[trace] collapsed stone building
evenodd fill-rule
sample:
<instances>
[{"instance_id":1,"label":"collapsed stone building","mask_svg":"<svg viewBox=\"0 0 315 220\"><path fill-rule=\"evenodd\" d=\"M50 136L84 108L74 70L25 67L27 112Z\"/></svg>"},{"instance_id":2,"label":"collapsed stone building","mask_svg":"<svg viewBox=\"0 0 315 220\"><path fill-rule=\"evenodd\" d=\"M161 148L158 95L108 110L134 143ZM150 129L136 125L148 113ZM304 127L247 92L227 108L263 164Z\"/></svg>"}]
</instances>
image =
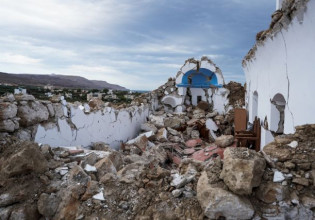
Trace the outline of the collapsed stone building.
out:
<instances>
[{"instance_id":1,"label":"collapsed stone building","mask_svg":"<svg viewBox=\"0 0 315 220\"><path fill-rule=\"evenodd\" d=\"M0 219L135 219L140 220L201 219L314 219L315 201L315 128L314 124L296 126L291 134L277 135L272 142L262 148L260 152L237 146L237 140L233 137L235 109L246 106L249 111L249 122L254 118L251 97L255 83L258 89L262 86L255 80L255 71L247 72L246 103L245 99L245 89L241 84L233 82L225 84L222 73L210 59L204 57L200 60L188 59L175 78L171 78L157 89L134 100L132 104L117 106L94 99L87 103L68 103L60 97L54 97L49 101L36 100L32 95L16 95L8 94L0 98ZM294 21L301 10L308 14L313 7L310 1L283 1L282 13ZM261 60L258 48L256 54L245 57L244 68L248 68ZM257 115L262 118L266 100L260 98L264 91L259 89ZM267 117L264 127L273 122ZM267 85L267 93L273 95ZM285 122L283 133L287 132ZM287 116L284 110L284 121Z\"/></svg>"},{"instance_id":2,"label":"collapsed stone building","mask_svg":"<svg viewBox=\"0 0 315 220\"><path fill-rule=\"evenodd\" d=\"M223 87L224 83L224 79L221 71L211 60L206 57L202 57L200 61L193 59L188 59L177 74L175 80L177 89L173 91L166 91L166 93L162 100L162 102L166 108L169 107L176 112L182 112L185 108L186 105L191 105L196 106L200 101L204 101L212 105L212 109L222 114L226 113L228 111L227 107L228 101L227 97L229 93L228 89Z\"/></svg>"}]
</instances>

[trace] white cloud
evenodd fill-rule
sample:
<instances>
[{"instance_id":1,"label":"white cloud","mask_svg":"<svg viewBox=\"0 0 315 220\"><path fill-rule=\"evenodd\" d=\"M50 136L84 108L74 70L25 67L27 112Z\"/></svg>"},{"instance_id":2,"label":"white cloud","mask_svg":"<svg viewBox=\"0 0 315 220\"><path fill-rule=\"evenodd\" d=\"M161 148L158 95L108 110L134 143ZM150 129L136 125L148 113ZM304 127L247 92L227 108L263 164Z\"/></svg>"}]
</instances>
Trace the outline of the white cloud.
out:
<instances>
[{"instance_id":1,"label":"white cloud","mask_svg":"<svg viewBox=\"0 0 315 220\"><path fill-rule=\"evenodd\" d=\"M40 0L1 0L0 15L0 27L6 27L10 29L19 28L23 29L27 29L31 32L33 32L45 30L61 32L64 34L82 34L89 35L101 28L110 28L122 22L132 21L132 17L137 15L140 10L134 10L137 4L126 4L125 1L106 0L100 1L72 0ZM14 31L19 31L18 29Z\"/></svg>"},{"instance_id":2,"label":"white cloud","mask_svg":"<svg viewBox=\"0 0 315 220\"><path fill-rule=\"evenodd\" d=\"M38 64L42 61L40 59L36 59L26 56L20 54L16 54L4 53L6 54L2 54L0 58L0 63L5 63L18 64L29 65Z\"/></svg>"}]
</instances>

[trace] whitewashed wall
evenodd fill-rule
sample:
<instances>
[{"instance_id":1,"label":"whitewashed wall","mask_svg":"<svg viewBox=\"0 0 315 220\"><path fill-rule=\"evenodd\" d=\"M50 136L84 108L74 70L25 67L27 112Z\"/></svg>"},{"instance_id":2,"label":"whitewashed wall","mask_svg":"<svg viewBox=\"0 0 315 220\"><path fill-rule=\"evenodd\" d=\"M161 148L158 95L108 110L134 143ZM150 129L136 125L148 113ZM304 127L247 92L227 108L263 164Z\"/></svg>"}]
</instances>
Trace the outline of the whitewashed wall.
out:
<instances>
[{"instance_id":1,"label":"whitewashed wall","mask_svg":"<svg viewBox=\"0 0 315 220\"><path fill-rule=\"evenodd\" d=\"M149 110L148 106L142 106L138 107L131 107L127 109L117 110L109 108L86 114L81 108L70 107L70 118L58 119L57 124L53 123L48 123L44 125L39 125L35 137L35 141L39 143L48 144L52 146L71 146L78 145L87 146L94 142L101 141L107 143L112 147L116 149L120 146L121 142L125 142L130 139L134 138L139 133L141 124L144 123L149 115Z\"/></svg>"},{"instance_id":2,"label":"whitewashed wall","mask_svg":"<svg viewBox=\"0 0 315 220\"><path fill-rule=\"evenodd\" d=\"M244 69L246 76L246 80L248 87L247 91L248 99L249 120L253 121L253 94L256 90L258 94L258 115L263 121L266 115L270 126L271 122L271 104L270 100L278 93L282 94L286 100L285 113L284 133L293 133L295 130L294 126L310 123L315 123L315 100L314 102L315 86L313 85L315 78L315 58L314 54L315 48L315 1L309 1L307 7L303 20L294 18L287 30L283 29L272 38L266 39L263 45L259 45L255 55L246 65Z\"/></svg>"}]
</instances>

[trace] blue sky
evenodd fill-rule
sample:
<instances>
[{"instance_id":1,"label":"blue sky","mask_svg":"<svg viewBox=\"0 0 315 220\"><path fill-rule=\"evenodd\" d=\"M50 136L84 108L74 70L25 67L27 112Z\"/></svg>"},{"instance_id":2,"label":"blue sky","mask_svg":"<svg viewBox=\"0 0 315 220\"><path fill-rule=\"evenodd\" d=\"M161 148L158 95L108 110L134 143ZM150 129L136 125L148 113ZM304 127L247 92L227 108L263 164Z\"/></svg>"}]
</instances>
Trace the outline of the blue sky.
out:
<instances>
[{"instance_id":1,"label":"blue sky","mask_svg":"<svg viewBox=\"0 0 315 220\"><path fill-rule=\"evenodd\" d=\"M271 15L275 9L275 0L66 0L0 0L0 72L19 73L79 75L91 79L103 80L124 86L130 89L137 89L152 90L164 83L170 77L174 77L186 59L193 57L198 58L206 54L220 67L227 82L231 80L240 82L244 82L244 75L241 66L242 59L255 42L256 33L268 27Z\"/></svg>"}]
</instances>

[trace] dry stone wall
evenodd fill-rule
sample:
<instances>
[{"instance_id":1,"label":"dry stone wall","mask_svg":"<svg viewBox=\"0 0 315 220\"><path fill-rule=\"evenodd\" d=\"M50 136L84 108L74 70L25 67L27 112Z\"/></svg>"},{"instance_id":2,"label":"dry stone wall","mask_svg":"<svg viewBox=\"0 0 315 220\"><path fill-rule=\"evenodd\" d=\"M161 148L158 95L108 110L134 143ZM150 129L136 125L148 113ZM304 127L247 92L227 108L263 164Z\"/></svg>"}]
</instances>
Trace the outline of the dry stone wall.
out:
<instances>
[{"instance_id":1,"label":"dry stone wall","mask_svg":"<svg viewBox=\"0 0 315 220\"><path fill-rule=\"evenodd\" d=\"M149 115L150 110L149 105L135 105L127 108L117 109L107 106L103 102L98 103L95 100L88 104L83 105L79 103L70 104L61 98L55 98L50 101L42 101L36 100L32 95L18 95L14 96L11 94L2 98L0 102L0 131L2 136L8 133L16 135L19 139L26 140L33 140L39 143L48 144L53 147L58 146L67 146L80 145L85 147L100 141L108 143L113 148L118 148L121 143L133 138L139 133L141 124L143 124Z\"/></svg>"}]
</instances>

